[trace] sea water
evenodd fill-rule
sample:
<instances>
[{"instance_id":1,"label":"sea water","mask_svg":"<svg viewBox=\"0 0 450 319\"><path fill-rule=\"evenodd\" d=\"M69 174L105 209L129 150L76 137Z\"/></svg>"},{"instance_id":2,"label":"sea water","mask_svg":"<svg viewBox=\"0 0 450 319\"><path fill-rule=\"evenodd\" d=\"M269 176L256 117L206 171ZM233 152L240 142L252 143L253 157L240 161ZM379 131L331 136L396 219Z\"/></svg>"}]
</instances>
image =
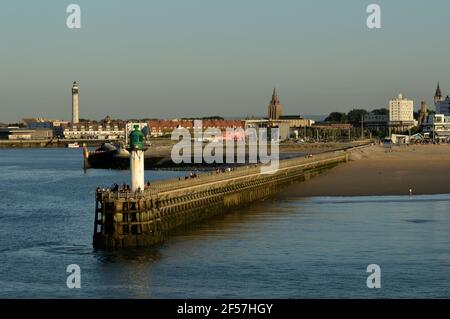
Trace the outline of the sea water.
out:
<instances>
[{"instance_id":1,"label":"sea water","mask_svg":"<svg viewBox=\"0 0 450 319\"><path fill-rule=\"evenodd\" d=\"M208 220L172 236L163 244L150 248L117 250L113 251L97 250L92 247L92 237L94 217L94 194L96 186L107 187L114 183L129 183L129 171L95 170L83 171L81 149L14 149L0 151L0 298L392 298L450 298L450 195L416 196L286 198L257 202L246 208L233 211L226 215ZM67 284L67 265L78 264L81 270L81 289L68 289ZM381 289L367 288L367 265L378 264L381 271ZM152 180L184 176L187 172L146 171L146 178Z\"/></svg>"}]
</instances>

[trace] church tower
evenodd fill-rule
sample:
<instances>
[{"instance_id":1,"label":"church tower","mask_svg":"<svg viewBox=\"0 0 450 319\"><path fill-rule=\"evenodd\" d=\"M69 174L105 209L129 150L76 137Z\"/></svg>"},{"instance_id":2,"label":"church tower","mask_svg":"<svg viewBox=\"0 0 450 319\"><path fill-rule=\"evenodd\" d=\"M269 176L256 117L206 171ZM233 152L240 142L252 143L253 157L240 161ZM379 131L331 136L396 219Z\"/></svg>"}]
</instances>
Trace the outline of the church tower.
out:
<instances>
[{"instance_id":1,"label":"church tower","mask_svg":"<svg viewBox=\"0 0 450 319\"><path fill-rule=\"evenodd\" d=\"M438 101L439 102L444 100L440 89L440 85L438 81L437 87L434 98L435 105Z\"/></svg>"},{"instance_id":2,"label":"church tower","mask_svg":"<svg viewBox=\"0 0 450 319\"><path fill-rule=\"evenodd\" d=\"M268 116L269 120L278 120L282 114L282 107L275 88L274 88L272 96L272 98L268 107Z\"/></svg>"}]
</instances>

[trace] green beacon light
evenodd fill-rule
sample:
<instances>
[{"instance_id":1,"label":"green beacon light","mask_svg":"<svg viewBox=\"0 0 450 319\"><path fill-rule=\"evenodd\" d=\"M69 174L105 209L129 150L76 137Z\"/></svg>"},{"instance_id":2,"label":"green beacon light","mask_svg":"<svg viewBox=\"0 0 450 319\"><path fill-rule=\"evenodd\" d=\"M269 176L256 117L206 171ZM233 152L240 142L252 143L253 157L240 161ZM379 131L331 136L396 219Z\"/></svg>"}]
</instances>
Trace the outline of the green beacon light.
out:
<instances>
[{"instance_id":1,"label":"green beacon light","mask_svg":"<svg viewBox=\"0 0 450 319\"><path fill-rule=\"evenodd\" d=\"M144 142L144 134L140 131L139 126L140 125L134 125L134 130L130 133L129 138L130 136L130 149L133 150L144 150L145 147Z\"/></svg>"}]
</instances>

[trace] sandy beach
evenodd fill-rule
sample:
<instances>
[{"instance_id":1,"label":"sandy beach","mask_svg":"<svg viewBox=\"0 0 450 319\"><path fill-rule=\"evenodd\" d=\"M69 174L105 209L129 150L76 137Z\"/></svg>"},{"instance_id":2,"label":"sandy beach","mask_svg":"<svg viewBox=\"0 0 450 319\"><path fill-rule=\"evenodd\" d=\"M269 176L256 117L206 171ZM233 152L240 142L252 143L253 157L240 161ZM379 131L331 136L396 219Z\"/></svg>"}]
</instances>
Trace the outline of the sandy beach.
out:
<instances>
[{"instance_id":1,"label":"sandy beach","mask_svg":"<svg viewBox=\"0 0 450 319\"><path fill-rule=\"evenodd\" d=\"M286 197L341 196L400 195L408 195L411 188L414 195L425 194L439 194L450 193L450 145L417 145L415 146L394 146L390 152L389 148L381 146L374 146L351 154L349 162L338 166L327 172L308 181L292 185L284 190L279 196Z\"/></svg>"}]
</instances>

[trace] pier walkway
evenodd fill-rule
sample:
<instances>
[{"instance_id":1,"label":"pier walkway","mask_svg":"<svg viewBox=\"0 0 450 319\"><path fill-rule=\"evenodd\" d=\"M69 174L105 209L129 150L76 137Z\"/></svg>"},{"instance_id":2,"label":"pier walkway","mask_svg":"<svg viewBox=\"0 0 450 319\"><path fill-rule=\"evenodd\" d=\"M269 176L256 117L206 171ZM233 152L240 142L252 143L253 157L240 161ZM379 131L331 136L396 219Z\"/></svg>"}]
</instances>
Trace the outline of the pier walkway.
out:
<instances>
[{"instance_id":1,"label":"pier walkway","mask_svg":"<svg viewBox=\"0 0 450 319\"><path fill-rule=\"evenodd\" d=\"M183 225L195 223L210 216L220 214L229 210L269 196L281 189L284 185L309 179L309 178L348 160L349 153L367 145L365 144L345 150L330 152L305 157L280 160L278 169L270 174L261 174L261 168L264 164L236 167L229 171L199 173L196 178L165 180L154 182L145 190L138 192L99 190L96 195L96 209L94 225L94 247L113 247L146 246L162 242L169 231Z\"/></svg>"}]
</instances>

